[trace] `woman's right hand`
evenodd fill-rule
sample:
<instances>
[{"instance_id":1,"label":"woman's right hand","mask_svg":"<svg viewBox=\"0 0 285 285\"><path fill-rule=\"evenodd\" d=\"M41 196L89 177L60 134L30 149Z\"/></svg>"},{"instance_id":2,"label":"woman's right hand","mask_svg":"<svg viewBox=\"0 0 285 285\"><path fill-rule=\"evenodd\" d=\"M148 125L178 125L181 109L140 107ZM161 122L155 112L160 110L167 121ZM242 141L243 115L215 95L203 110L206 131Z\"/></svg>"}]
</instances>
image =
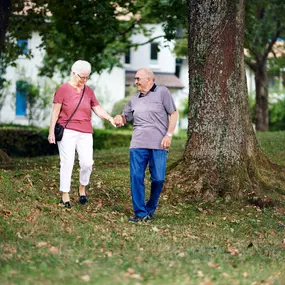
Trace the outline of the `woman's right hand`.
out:
<instances>
[{"instance_id":1,"label":"woman's right hand","mask_svg":"<svg viewBox=\"0 0 285 285\"><path fill-rule=\"evenodd\" d=\"M48 140L50 144L56 144L55 137L54 133L49 133Z\"/></svg>"}]
</instances>

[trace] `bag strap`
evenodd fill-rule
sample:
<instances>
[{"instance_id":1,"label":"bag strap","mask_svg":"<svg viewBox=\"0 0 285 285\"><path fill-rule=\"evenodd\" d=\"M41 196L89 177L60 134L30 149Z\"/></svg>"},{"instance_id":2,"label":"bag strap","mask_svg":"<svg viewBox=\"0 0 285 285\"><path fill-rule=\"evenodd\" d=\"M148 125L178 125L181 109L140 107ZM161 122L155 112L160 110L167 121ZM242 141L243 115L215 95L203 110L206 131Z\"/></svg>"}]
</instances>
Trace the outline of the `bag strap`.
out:
<instances>
[{"instance_id":1,"label":"bag strap","mask_svg":"<svg viewBox=\"0 0 285 285\"><path fill-rule=\"evenodd\" d=\"M82 95L78 104L76 108L73 112L72 114L69 118L64 127L65 129L67 125L77 110L83 98L85 90L85 84L84 87Z\"/></svg>"}]
</instances>

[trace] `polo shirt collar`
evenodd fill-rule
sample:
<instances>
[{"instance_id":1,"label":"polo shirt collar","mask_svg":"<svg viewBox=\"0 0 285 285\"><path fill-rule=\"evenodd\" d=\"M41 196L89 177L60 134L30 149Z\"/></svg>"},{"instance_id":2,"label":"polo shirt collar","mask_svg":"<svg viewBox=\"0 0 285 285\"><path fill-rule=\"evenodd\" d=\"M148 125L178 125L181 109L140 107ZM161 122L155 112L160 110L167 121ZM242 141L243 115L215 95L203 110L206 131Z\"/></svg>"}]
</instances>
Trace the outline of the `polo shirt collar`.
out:
<instances>
[{"instance_id":1,"label":"polo shirt collar","mask_svg":"<svg viewBox=\"0 0 285 285\"><path fill-rule=\"evenodd\" d=\"M157 87L155 83L154 83L152 87L149 91L150 92L154 92L156 88ZM142 93L140 93L138 98L139 98L146 96Z\"/></svg>"}]
</instances>

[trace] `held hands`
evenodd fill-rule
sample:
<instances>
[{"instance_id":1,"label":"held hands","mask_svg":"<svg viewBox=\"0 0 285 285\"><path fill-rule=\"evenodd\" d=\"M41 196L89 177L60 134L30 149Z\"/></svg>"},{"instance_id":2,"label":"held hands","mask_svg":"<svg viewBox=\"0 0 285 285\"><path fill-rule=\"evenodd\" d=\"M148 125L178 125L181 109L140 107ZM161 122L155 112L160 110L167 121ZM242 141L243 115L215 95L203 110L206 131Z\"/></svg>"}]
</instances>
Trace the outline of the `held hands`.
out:
<instances>
[{"instance_id":1,"label":"held hands","mask_svg":"<svg viewBox=\"0 0 285 285\"><path fill-rule=\"evenodd\" d=\"M116 128L117 127L114 121L114 118L112 117L110 117L108 121Z\"/></svg>"},{"instance_id":2,"label":"held hands","mask_svg":"<svg viewBox=\"0 0 285 285\"><path fill-rule=\"evenodd\" d=\"M165 135L162 140L161 143L161 147L164 149L168 149L170 147L171 143L172 137L171 137L167 135Z\"/></svg>"},{"instance_id":3,"label":"held hands","mask_svg":"<svg viewBox=\"0 0 285 285\"><path fill-rule=\"evenodd\" d=\"M116 126L116 127L120 127L124 126L124 121L122 116L120 115L116 115L114 118L114 122Z\"/></svg>"}]
</instances>

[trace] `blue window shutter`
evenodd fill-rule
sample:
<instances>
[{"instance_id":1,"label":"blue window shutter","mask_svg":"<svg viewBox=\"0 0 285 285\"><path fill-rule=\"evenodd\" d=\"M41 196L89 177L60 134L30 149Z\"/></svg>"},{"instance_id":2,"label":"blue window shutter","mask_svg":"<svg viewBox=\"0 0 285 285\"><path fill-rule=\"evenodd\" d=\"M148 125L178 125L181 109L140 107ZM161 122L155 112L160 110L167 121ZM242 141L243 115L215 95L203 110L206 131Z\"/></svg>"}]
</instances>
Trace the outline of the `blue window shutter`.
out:
<instances>
[{"instance_id":1,"label":"blue window shutter","mask_svg":"<svg viewBox=\"0 0 285 285\"><path fill-rule=\"evenodd\" d=\"M23 54L28 54L28 40L18 40L17 44L18 46L23 48Z\"/></svg>"},{"instance_id":2,"label":"blue window shutter","mask_svg":"<svg viewBox=\"0 0 285 285\"><path fill-rule=\"evenodd\" d=\"M27 106L27 96L25 92L21 92L17 90L16 93L16 116L26 116Z\"/></svg>"}]
</instances>

